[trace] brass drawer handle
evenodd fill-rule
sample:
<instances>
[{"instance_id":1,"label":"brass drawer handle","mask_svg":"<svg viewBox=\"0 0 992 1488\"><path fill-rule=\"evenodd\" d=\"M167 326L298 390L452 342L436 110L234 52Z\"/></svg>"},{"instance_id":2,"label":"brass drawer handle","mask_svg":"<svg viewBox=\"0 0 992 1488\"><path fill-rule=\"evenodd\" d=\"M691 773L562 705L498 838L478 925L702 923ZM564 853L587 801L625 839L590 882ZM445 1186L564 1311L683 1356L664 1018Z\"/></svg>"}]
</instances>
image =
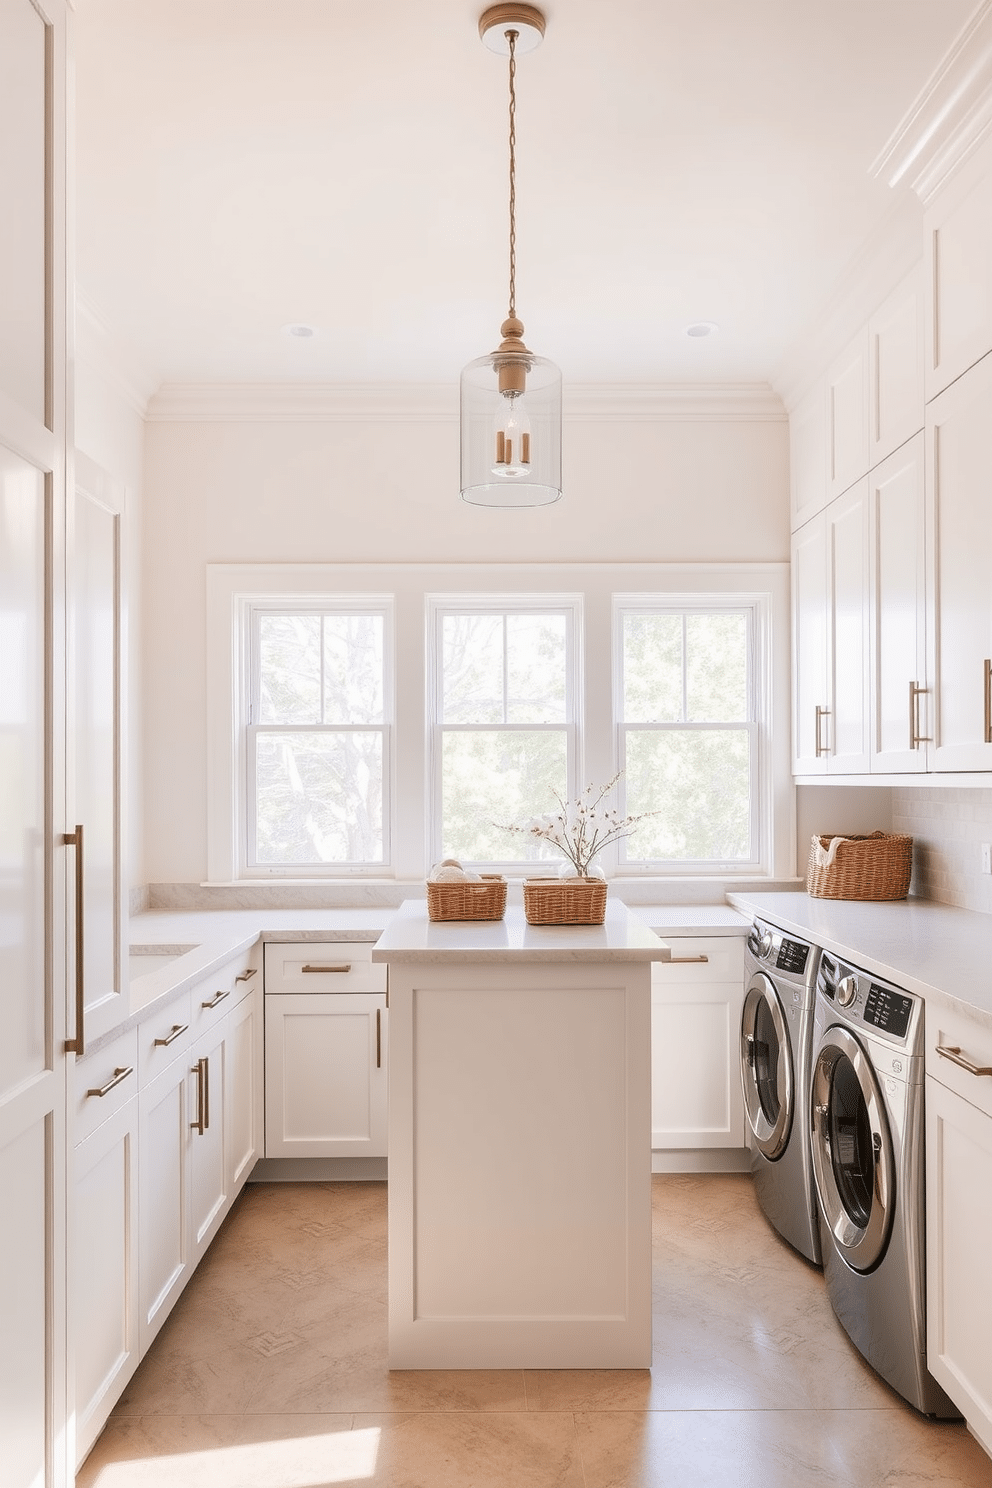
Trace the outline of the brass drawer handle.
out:
<instances>
[{"instance_id":1,"label":"brass drawer handle","mask_svg":"<svg viewBox=\"0 0 992 1488\"><path fill-rule=\"evenodd\" d=\"M85 1007L84 972L84 883L83 824L77 824L74 832L62 834L63 845L75 847L75 1035L65 1040L65 1052L74 1052L79 1057L83 1055L85 1047L84 1023Z\"/></svg>"},{"instance_id":2,"label":"brass drawer handle","mask_svg":"<svg viewBox=\"0 0 992 1488\"><path fill-rule=\"evenodd\" d=\"M212 999L208 1001L203 1001L201 1005L203 1009L214 1009L219 1003L230 995L229 989L218 991Z\"/></svg>"},{"instance_id":3,"label":"brass drawer handle","mask_svg":"<svg viewBox=\"0 0 992 1488\"><path fill-rule=\"evenodd\" d=\"M916 751L922 743L931 742L930 737L921 733L919 700L921 696L926 696L929 689L920 685L914 681L909 682L909 713L910 735L909 748Z\"/></svg>"},{"instance_id":4,"label":"brass drawer handle","mask_svg":"<svg viewBox=\"0 0 992 1488\"><path fill-rule=\"evenodd\" d=\"M377 1069L381 1067L382 1062L381 1057L381 1009L377 1008L376 1011L376 1065Z\"/></svg>"},{"instance_id":5,"label":"brass drawer handle","mask_svg":"<svg viewBox=\"0 0 992 1488\"><path fill-rule=\"evenodd\" d=\"M112 1077L101 1087L87 1089L87 1097L103 1097L120 1084L129 1076L134 1073L133 1067L116 1067Z\"/></svg>"},{"instance_id":6,"label":"brass drawer handle","mask_svg":"<svg viewBox=\"0 0 992 1488\"><path fill-rule=\"evenodd\" d=\"M203 1135L209 1125L209 1057L203 1057L198 1060L196 1065L191 1067L191 1072L196 1075L198 1080L197 1093L197 1119L190 1123L191 1129Z\"/></svg>"},{"instance_id":7,"label":"brass drawer handle","mask_svg":"<svg viewBox=\"0 0 992 1488\"><path fill-rule=\"evenodd\" d=\"M256 973L257 968L251 968L236 977L236 983L246 982L252 978Z\"/></svg>"},{"instance_id":8,"label":"brass drawer handle","mask_svg":"<svg viewBox=\"0 0 992 1488\"><path fill-rule=\"evenodd\" d=\"M985 659L984 664L984 743L992 743L992 659Z\"/></svg>"},{"instance_id":9,"label":"brass drawer handle","mask_svg":"<svg viewBox=\"0 0 992 1488\"><path fill-rule=\"evenodd\" d=\"M165 1038L159 1037L155 1038L153 1042L153 1047L167 1047L174 1042L184 1033L188 1031L189 1025L178 1025L173 1025L171 1032Z\"/></svg>"},{"instance_id":10,"label":"brass drawer handle","mask_svg":"<svg viewBox=\"0 0 992 1488\"><path fill-rule=\"evenodd\" d=\"M830 749L828 745L823 743L821 737L821 726L823 719L831 717L831 710L817 705L815 711L815 758L830 755Z\"/></svg>"},{"instance_id":11,"label":"brass drawer handle","mask_svg":"<svg viewBox=\"0 0 992 1488\"><path fill-rule=\"evenodd\" d=\"M935 1047L937 1054L953 1063L972 1075L979 1076L992 1076L992 1066L981 1066L974 1063L963 1054L960 1046L943 1046L939 1044Z\"/></svg>"},{"instance_id":12,"label":"brass drawer handle","mask_svg":"<svg viewBox=\"0 0 992 1488\"><path fill-rule=\"evenodd\" d=\"M667 965L708 963L709 959L708 954L699 954L701 955L679 957L671 956L668 961L660 964Z\"/></svg>"},{"instance_id":13,"label":"brass drawer handle","mask_svg":"<svg viewBox=\"0 0 992 1488\"><path fill-rule=\"evenodd\" d=\"M347 973L352 970L352 963L317 963L315 964L304 964L301 969L303 974Z\"/></svg>"}]
</instances>

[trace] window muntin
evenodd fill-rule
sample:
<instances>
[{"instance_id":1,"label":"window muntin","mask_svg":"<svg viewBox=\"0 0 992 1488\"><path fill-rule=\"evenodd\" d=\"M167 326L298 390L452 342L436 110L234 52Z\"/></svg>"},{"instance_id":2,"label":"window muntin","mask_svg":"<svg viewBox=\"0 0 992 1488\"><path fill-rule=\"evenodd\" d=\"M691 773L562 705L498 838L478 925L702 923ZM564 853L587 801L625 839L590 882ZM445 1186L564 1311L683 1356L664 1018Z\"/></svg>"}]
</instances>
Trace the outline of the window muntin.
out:
<instances>
[{"instance_id":1,"label":"window muntin","mask_svg":"<svg viewBox=\"0 0 992 1488\"><path fill-rule=\"evenodd\" d=\"M388 792L391 734L387 712L390 673L391 613L388 604L365 607L353 602L316 607L252 606L250 611L249 710L246 756L246 859L248 867L262 871L312 870L331 865L338 869L382 867L388 862Z\"/></svg>"},{"instance_id":2,"label":"window muntin","mask_svg":"<svg viewBox=\"0 0 992 1488\"><path fill-rule=\"evenodd\" d=\"M754 865L759 861L758 703L755 670L755 616L753 607L730 603L694 606L669 604L627 605L617 605L618 697L618 750L621 769L621 810L632 815L651 812L619 846L622 865L640 867L690 864L697 868Z\"/></svg>"},{"instance_id":3,"label":"window muntin","mask_svg":"<svg viewBox=\"0 0 992 1488\"><path fill-rule=\"evenodd\" d=\"M553 855L546 844L502 831L500 824L516 823L553 808L555 791L565 797L574 788L576 751L576 605L515 601L444 603L436 600L432 606L433 728L432 856L436 860L450 855L468 863L509 866Z\"/></svg>"}]
</instances>

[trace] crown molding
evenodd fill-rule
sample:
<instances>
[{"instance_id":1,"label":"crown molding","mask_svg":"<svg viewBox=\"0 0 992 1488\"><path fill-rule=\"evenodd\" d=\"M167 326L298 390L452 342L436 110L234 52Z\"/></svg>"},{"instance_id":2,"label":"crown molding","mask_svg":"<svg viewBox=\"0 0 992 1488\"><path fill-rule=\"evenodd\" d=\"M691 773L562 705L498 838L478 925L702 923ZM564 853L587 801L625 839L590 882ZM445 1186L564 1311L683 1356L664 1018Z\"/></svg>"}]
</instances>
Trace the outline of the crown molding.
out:
<instances>
[{"instance_id":1,"label":"crown molding","mask_svg":"<svg viewBox=\"0 0 992 1488\"><path fill-rule=\"evenodd\" d=\"M212 384L164 384L149 401L146 416L149 422L458 422L458 385L376 384L216 383ZM779 396L766 384L675 385L625 384L565 386L563 397L564 421L601 422L784 421L787 416Z\"/></svg>"},{"instance_id":2,"label":"crown molding","mask_svg":"<svg viewBox=\"0 0 992 1488\"><path fill-rule=\"evenodd\" d=\"M146 417L148 403L156 385L156 377L135 364L97 305L77 283L75 290L75 356L77 364L89 368L115 391L124 402L142 417Z\"/></svg>"},{"instance_id":3,"label":"crown molding","mask_svg":"<svg viewBox=\"0 0 992 1488\"><path fill-rule=\"evenodd\" d=\"M992 0L983 0L905 115L870 168L869 173L893 186L906 182L926 205L961 164L973 154L992 129Z\"/></svg>"},{"instance_id":4,"label":"crown molding","mask_svg":"<svg viewBox=\"0 0 992 1488\"><path fill-rule=\"evenodd\" d=\"M897 192L886 215L844 269L818 311L793 341L772 378L772 386L790 412L898 285L922 261L924 240L922 205L910 191L902 189Z\"/></svg>"}]
</instances>

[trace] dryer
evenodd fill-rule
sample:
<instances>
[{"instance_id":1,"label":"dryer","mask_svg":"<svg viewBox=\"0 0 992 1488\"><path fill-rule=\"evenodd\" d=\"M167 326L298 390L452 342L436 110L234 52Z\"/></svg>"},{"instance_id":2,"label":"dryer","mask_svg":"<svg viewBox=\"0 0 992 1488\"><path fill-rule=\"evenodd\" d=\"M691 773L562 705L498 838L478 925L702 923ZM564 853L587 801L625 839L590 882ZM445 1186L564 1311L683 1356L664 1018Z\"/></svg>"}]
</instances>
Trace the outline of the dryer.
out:
<instances>
[{"instance_id":1,"label":"dryer","mask_svg":"<svg viewBox=\"0 0 992 1488\"><path fill-rule=\"evenodd\" d=\"M825 952L820 957L816 989L810 1093L810 1133L812 1162L818 1202L825 1283L835 1314L862 1355L894 1390L924 1414L955 1418L959 1413L926 1368L924 1165L924 1007L921 999Z\"/></svg>"},{"instance_id":2,"label":"dryer","mask_svg":"<svg viewBox=\"0 0 992 1488\"><path fill-rule=\"evenodd\" d=\"M745 993L741 1029L741 1071L745 1107L751 1131L751 1166L757 1199L773 1228L808 1260L819 1266L821 1256L807 1128L809 1064L818 948L759 919L754 922L745 946Z\"/></svg>"}]
</instances>

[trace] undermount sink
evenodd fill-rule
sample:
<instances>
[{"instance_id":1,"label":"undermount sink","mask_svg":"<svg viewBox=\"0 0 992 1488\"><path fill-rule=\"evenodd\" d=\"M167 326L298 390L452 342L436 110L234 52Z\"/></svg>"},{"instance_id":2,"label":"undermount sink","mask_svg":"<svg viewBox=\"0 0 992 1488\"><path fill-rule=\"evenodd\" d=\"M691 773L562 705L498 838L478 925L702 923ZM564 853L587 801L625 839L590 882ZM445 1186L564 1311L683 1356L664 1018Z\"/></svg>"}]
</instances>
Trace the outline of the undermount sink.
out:
<instances>
[{"instance_id":1,"label":"undermount sink","mask_svg":"<svg viewBox=\"0 0 992 1488\"><path fill-rule=\"evenodd\" d=\"M198 948L194 945L133 945L129 948L128 965L130 980L140 977L167 966L189 952Z\"/></svg>"}]
</instances>

